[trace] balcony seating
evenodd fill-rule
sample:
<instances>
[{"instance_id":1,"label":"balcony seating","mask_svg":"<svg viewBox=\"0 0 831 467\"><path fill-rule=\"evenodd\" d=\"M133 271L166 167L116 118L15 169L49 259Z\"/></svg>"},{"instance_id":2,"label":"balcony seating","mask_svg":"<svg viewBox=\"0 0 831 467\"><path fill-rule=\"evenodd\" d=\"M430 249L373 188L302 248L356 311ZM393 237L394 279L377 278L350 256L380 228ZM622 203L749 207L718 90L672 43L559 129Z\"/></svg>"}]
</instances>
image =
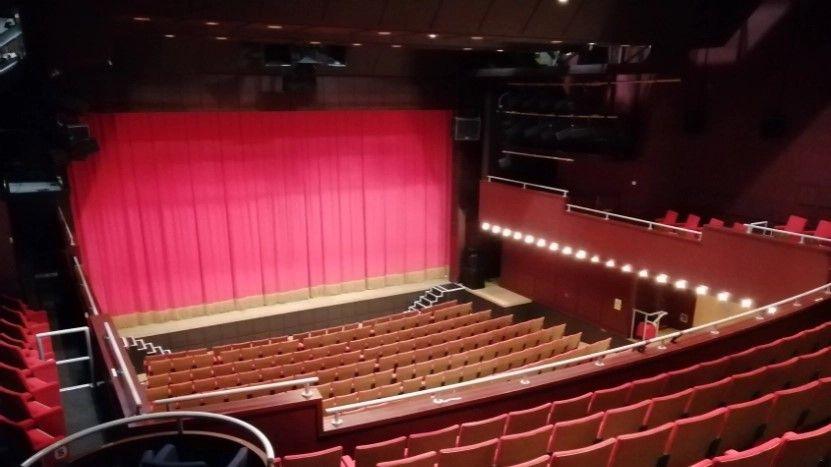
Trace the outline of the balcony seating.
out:
<instances>
[{"instance_id":1,"label":"balcony seating","mask_svg":"<svg viewBox=\"0 0 831 467\"><path fill-rule=\"evenodd\" d=\"M717 441L714 434L722 432L722 426L728 409L720 408L708 413L696 416L680 419L674 423L667 445L666 452L670 454L668 460L668 467L686 467L697 460L708 457L713 454Z\"/></svg>"},{"instance_id":2,"label":"balcony seating","mask_svg":"<svg viewBox=\"0 0 831 467\"><path fill-rule=\"evenodd\" d=\"M404 457L407 437L402 436L394 439L369 445L357 446L355 449L354 457L345 456L341 459L345 467L373 467L382 462L400 459Z\"/></svg>"},{"instance_id":3,"label":"balcony seating","mask_svg":"<svg viewBox=\"0 0 831 467\"><path fill-rule=\"evenodd\" d=\"M442 449L448 448L456 446L457 436L459 432L459 425L454 425L441 429L430 432L414 434L409 435L407 441L407 456L413 456L432 451L438 452Z\"/></svg>"},{"instance_id":4,"label":"balcony seating","mask_svg":"<svg viewBox=\"0 0 831 467\"><path fill-rule=\"evenodd\" d=\"M656 222L669 225L675 225L678 221L679 213L675 211L671 210L667 210L663 217L656 219Z\"/></svg>"},{"instance_id":5,"label":"balcony seating","mask_svg":"<svg viewBox=\"0 0 831 467\"><path fill-rule=\"evenodd\" d=\"M439 460L438 465L444 467L462 467L485 466L492 465L498 448L498 439L490 439L479 443L464 445L460 444L460 447L443 449L439 453Z\"/></svg>"},{"instance_id":6,"label":"balcony seating","mask_svg":"<svg viewBox=\"0 0 831 467\"><path fill-rule=\"evenodd\" d=\"M0 416L27 429L39 428L53 435L66 435L66 430L64 420L63 411L60 406L49 406L33 400L26 400L25 396L15 392L0 387Z\"/></svg>"},{"instance_id":7,"label":"balcony seating","mask_svg":"<svg viewBox=\"0 0 831 467\"><path fill-rule=\"evenodd\" d=\"M317 452L305 454L289 455L283 457L277 461L276 465L283 467L340 467L343 449L339 446Z\"/></svg>"},{"instance_id":8,"label":"balcony seating","mask_svg":"<svg viewBox=\"0 0 831 467\"><path fill-rule=\"evenodd\" d=\"M786 224L782 225L776 225L775 228L781 230L793 233L804 233L807 223L807 219L800 216L794 215L790 215L787 220Z\"/></svg>"},{"instance_id":9,"label":"balcony seating","mask_svg":"<svg viewBox=\"0 0 831 467\"><path fill-rule=\"evenodd\" d=\"M706 226L716 228L723 228L725 227L725 223L723 220L716 218L710 218L706 225Z\"/></svg>"},{"instance_id":10,"label":"balcony seating","mask_svg":"<svg viewBox=\"0 0 831 467\"><path fill-rule=\"evenodd\" d=\"M51 434L37 427L25 428L20 424L11 421L0 415L0 437L3 441L0 445L0 460L5 459L16 459L20 461L59 440L61 436Z\"/></svg>"},{"instance_id":11,"label":"balcony seating","mask_svg":"<svg viewBox=\"0 0 831 467\"><path fill-rule=\"evenodd\" d=\"M587 447L571 450L567 450L557 451L552 453L550 467L580 467L599 466L606 465L611 457L612 452L616 444L616 439L608 439Z\"/></svg>"},{"instance_id":12,"label":"balcony seating","mask_svg":"<svg viewBox=\"0 0 831 467\"><path fill-rule=\"evenodd\" d=\"M438 458L438 454L434 451L431 451L413 456L407 457L403 459L383 462L378 463L376 467L434 467L435 464Z\"/></svg>"},{"instance_id":13,"label":"balcony seating","mask_svg":"<svg viewBox=\"0 0 831 467\"><path fill-rule=\"evenodd\" d=\"M817 229L810 231L805 231L805 233L811 235L822 238L831 239L831 221L827 220L820 220L817 225Z\"/></svg>"}]
</instances>

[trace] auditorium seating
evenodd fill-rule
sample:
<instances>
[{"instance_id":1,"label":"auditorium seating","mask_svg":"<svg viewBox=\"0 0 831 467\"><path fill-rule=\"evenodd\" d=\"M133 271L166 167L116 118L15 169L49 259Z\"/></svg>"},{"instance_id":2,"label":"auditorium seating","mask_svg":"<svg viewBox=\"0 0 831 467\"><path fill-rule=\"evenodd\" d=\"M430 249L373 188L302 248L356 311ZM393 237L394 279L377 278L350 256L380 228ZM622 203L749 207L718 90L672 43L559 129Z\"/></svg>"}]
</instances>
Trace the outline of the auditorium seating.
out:
<instances>
[{"instance_id":1,"label":"auditorium seating","mask_svg":"<svg viewBox=\"0 0 831 467\"><path fill-rule=\"evenodd\" d=\"M356 453L394 444L396 453L403 451L399 459L410 457L409 445L418 446L423 439L436 439L435 444L423 444L411 453L438 452L434 465L549 465L541 459L549 459L550 465L588 465L633 466L650 465L685 466L717 455L713 462L736 455L737 449L755 449L777 460L773 465L792 465L796 459L825 459L831 452L831 427L821 425L831 422L831 326L831 322L741 352L671 372L688 378L688 388L678 382L669 387L672 377L668 373L647 377L578 397L556 401L478 421L467 422L438 430L356 448ZM346 465L365 466L358 457L343 456ZM769 454L771 440L779 440L775 455ZM730 390L736 384L741 385L741 391ZM677 390L667 395L667 389Z\"/></svg>"},{"instance_id":2,"label":"auditorium seating","mask_svg":"<svg viewBox=\"0 0 831 467\"><path fill-rule=\"evenodd\" d=\"M64 416L60 398L57 368L48 338L43 340L46 359L40 359L37 349L35 334L49 331L49 324L45 312L32 310L21 301L4 295L0 300L0 374L0 437L3 441L0 451L0 459L14 459L34 453L66 435Z\"/></svg>"},{"instance_id":3,"label":"auditorium seating","mask_svg":"<svg viewBox=\"0 0 831 467\"><path fill-rule=\"evenodd\" d=\"M794 215L790 215L787 220L786 224L782 225L776 225L775 228L781 230L793 233L803 233L807 224L807 219L800 216Z\"/></svg>"}]
</instances>

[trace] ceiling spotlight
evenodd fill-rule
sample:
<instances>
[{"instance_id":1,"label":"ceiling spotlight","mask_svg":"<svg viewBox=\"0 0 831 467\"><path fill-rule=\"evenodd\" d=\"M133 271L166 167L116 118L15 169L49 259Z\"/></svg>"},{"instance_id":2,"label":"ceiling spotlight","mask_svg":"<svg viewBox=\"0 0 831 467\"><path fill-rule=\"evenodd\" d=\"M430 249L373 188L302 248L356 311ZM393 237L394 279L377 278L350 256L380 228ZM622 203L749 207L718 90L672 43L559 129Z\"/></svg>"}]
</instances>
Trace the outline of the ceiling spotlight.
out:
<instances>
[{"instance_id":1,"label":"ceiling spotlight","mask_svg":"<svg viewBox=\"0 0 831 467\"><path fill-rule=\"evenodd\" d=\"M515 240L520 240L523 236L523 234L521 232L517 231L515 233L514 231L513 238Z\"/></svg>"},{"instance_id":2,"label":"ceiling spotlight","mask_svg":"<svg viewBox=\"0 0 831 467\"><path fill-rule=\"evenodd\" d=\"M464 47L463 50L466 51L470 51L473 49L470 47Z\"/></svg>"},{"instance_id":3,"label":"ceiling spotlight","mask_svg":"<svg viewBox=\"0 0 831 467\"><path fill-rule=\"evenodd\" d=\"M706 295L709 290L709 287L705 285L700 285L695 288L695 293L698 295Z\"/></svg>"},{"instance_id":4,"label":"ceiling spotlight","mask_svg":"<svg viewBox=\"0 0 831 467\"><path fill-rule=\"evenodd\" d=\"M564 41L558 40L551 40L550 43L555 44L560 44Z\"/></svg>"},{"instance_id":5,"label":"ceiling spotlight","mask_svg":"<svg viewBox=\"0 0 831 467\"><path fill-rule=\"evenodd\" d=\"M615 260L611 259L610 259L605 262L605 266L609 268L613 268L617 265L616 264Z\"/></svg>"},{"instance_id":6,"label":"ceiling spotlight","mask_svg":"<svg viewBox=\"0 0 831 467\"><path fill-rule=\"evenodd\" d=\"M482 40L483 40L483 37L481 36L471 36L471 40L477 40L475 41Z\"/></svg>"},{"instance_id":7,"label":"ceiling spotlight","mask_svg":"<svg viewBox=\"0 0 831 467\"><path fill-rule=\"evenodd\" d=\"M751 308L753 303L752 299L748 298L744 298L740 300L740 306L743 308L747 309Z\"/></svg>"},{"instance_id":8,"label":"ceiling spotlight","mask_svg":"<svg viewBox=\"0 0 831 467\"><path fill-rule=\"evenodd\" d=\"M597 255L593 255L590 260L591 263L599 263L600 261L600 257Z\"/></svg>"},{"instance_id":9,"label":"ceiling spotlight","mask_svg":"<svg viewBox=\"0 0 831 467\"><path fill-rule=\"evenodd\" d=\"M626 264L621 267L621 271L625 273L631 273L633 270L633 266L632 268L631 264Z\"/></svg>"},{"instance_id":10,"label":"ceiling spotlight","mask_svg":"<svg viewBox=\"0 0 831 467\"><path fill-rule=\"evenodd\" d=\"M582 260L586 258L587 256L587 252L584 250L578 250L575 255L575 258L579 260Z\"/></svg>"},{"instance_id":11,"label":"ceiling spotlight","mask_svg":"<svg viewBox=\"0 0 831 467\"><path fill-rule=\"evenodd\" d=\"M502 229L501 227L497 225L493 225L491 228L491 232L495 234L499 234L500 233Z\"/></svg>"},{"instance_id":12,"label":"ceiling spotlight","mask_svg":"<svg viewBox=\"0 0 831 467\"><path fill-rule=\"evenodd\" d=\"M641 269L638 273L638 277L643 278L648 278L649 274L647 269Z\"/></svg>"},{"instance_id":13,"label":"ceiling spotlight","mask_svg":"<svg viewBox=\"0 0 831 467\"><path fill-rule=\"evenodd\" d=\"M504 228L502 231L502 235L505 237L510 237L512 234L513 233L511 229L507 228Z\"/></svg>"},{"instance_id":14,"label":"ceiling spotlight","mask_svg":"<svg viewBox=\"0 0 831 467\"><path fill-rule=\"evenodd\" d=\"M564 248L563 246L562 253L564 255L569 256L571 255L573 251L571 247L569 246L565 246Z\"/></svg>"},{"instance_id":15,"label":"ceiling spotlight","mask_svg":"<svg viewBox=\"0 0 831 467\"><path fill-rule=\"evenodd\" d=\"M394 48L400 48L403 46L399 44L392 44L391 47Z\"/></svg>"},{"instance_id":16,"label":"ceiling spotlight","mask_svg":"<svg viewBox=\"0 0 831 467\"><path fill-rule=\"evenodd\" d=\"M164 37L167 38L174 38L177 37L173 34L164 34Z\"/></svg>"},{"instance_id":17,"label":"ceiling spotlight","mask_svg":"<svg viewBox=\"0 0 831 467\"><path fill-rule=\"evenodd\" d=\"M431 33L426 36L430 39L435 39L439 36L437 35L439 34Z\"/></svg>"},{"instance_id":18,"label":"ceiling spotlight","mask_svg":"<svg viewBox=\"0 0 831 467\"><path fill-rule=\"evenodd\" d=\"M677 289L681 290L685 290L686 289L688 285L688 281L683 279L682 279L675 281L674 286Z\"/></svg>"},{"instance_id":19,"label":"ceiling spotlight","mask_svg":"<svg viewBox=\"0 0 831 467\"><path fill-rule=\"evenodd\" d=\"M482 222L481 225L481 229L484 230L490 230L491 226L488 222Z\"/></svg>"},{"instance_id":20,"label":"ceiling spotlight","mask_svg":"<svg viewBox=\"0 0 831 467\"><path fill-rule=\"evenodd\" d=\"M496 49L496 52L500 52L498 53L504 52L504 49Z\"/></svg>"},{"instance_id":21,"label":"ceiling spotlight","mask_svg":"<svg viewBox=\"0 0 831 467\"><path fill-rule=\"evenodd\" d=\"M534 243L535 239L531 234L525 236L524 241L526 244L530 244Z\"/></svg>"},{"instance_id":22,"label":"ceiling spotlight","mask_svg":"<svg viewBox=\"0 0 831 467\"><path fill-rule=\"evenodd\" d=\"M319 41L309 41L309 44L314 45L319 45L322 43Z\"/></svg>"},{"instance_id":23,"label":"ceiling spotlight","mask_svg":"<svg viewBox=\"0 0 831 467\"><path fill-rule=\"evenodd\" d=\"M383 36L388 36L392 33L388 31L380 31L376 34Z\"/></svg>"},{"instance_id":24,"label":"ceiling spotlight","mask_svg":"<svg viewBox=\"0 0 831 467\"><path fill-rule=\"evenodd\" d=\"M540 238L540 239L537 240L536 245L541 248L545 247L546 246L546 242L545 240Z\"/></svg>"},{"instance_id":25,"label":"ceiling spotlight","mask_svg":"<svg viewBox=\"0 0 831 467\"><path fill-rule=\"evenodd\" d=\"M278 30L283 28L282 25L270 24L266 26L268 28L266 29Z\"/></svg>"},{"instance_id":26,"label":"ceiling spotlight","mask_svg":"<svg viewBox=\"0 0 831 467\"><path fill-rule=\"evenodd\" d=\"M219 24L219 22L213 21L206 21L204 24L207 26L218 26Z\"/></svg>"},{"instance_id":27,"label":"ceiling spotlight","mask_svg":"<svg viewBox=\"0 0 831 467\"><path fill-rule=\"evenodd\" d=\"M362 43L352 43L352 46L357 47L359 47L363 45Z\"/></svg>"},{"instance_id":28,"label":"ceiling spotlight","mask_svg":"<svg viewBox=\"0 0 831 467\"><path fill-rule=\"evenodd\" d=\"M729 299L731 294L729 292L723 291L718 293L716 297L719 302L725 302Z\"/></svg>"},{"instance_id":29,"label":"ceiling spotlight","mask_svg":"<svg viewBox=\"0 0 831 467\"><path fill-rule=\"evenodd\" d=\"M133 20L137 22L147 22L151 21L151 18L150 17L142 16L136 16L132 18L134 19Z\"/></svg>"},{"instance_id":30,"label":"ceiling spotlight","mask_svg":"<svg viewBox=\"0 0 831 467\"><path fill-rule=\"evenodd\" d=\"M558 0L558 3L563 4L567 4L568 2L568 0Z\"/></svg>"},{"instance_id":31,"label":"ceiling spotlight","mask_svg":"<svg viewBox=\"0 0 831 467\"><path fill-rule=\"evenodd\" d=\"M218 40L223 41L228 39L228 37L226 36L216 36L215 39Z\"/></svg>"},{"instance_id":32,"label":"ceiling spotlight","mask_svg":"<svg viewBox=\"0 0 831 467\"><path fill-rule=\"evenodd\" d=\"M660 284L667 284L669 278L667 274L661 273L662 274L658 274L655 278L656 282Z\"/></svg>"},{"instance_id":33,"label":"ceiling spotlight","mask_svg":"<svg viewBox=\"0 0 831 467\"><path fill-rule=\"evenodd\" d=\"M549 245L549 250L554 252L558 250L559 248L559 244L556 242L551 242Z\"/></svg>"}]
</instances>

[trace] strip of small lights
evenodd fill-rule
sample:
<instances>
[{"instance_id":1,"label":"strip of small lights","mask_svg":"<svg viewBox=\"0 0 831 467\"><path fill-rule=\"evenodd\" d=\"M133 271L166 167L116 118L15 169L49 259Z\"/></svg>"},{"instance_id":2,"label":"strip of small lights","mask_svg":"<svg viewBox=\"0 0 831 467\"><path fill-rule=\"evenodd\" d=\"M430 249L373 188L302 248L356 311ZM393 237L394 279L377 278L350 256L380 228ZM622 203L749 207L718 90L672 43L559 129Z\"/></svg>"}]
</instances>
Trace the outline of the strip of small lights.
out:
<instances>
[{"instance_id":1,"label":"strip of small lights","mask_svg":"<svg viewBox=\"0 0 831 467\"><path fill-rule=\"evenodd\" d=\"M509 228L488 222L481 222L481 229L496 236L500 236L522 242L530 246L535 246L541 249L547 248L550 252L558 252L565 256L571 257L579 261L583 261L590 257L589 262L595 264L601 264L610 269L618 268L618 262L612 258L602 259L600 255L590 253L583 249L567 245L561 245L557 242L527 233L520 232ZM654 275L654 279L657 284L664 285L669 284L672 278L667 274L662 272ZM676 290L688 290L689 282L685 279L676 279L672 283ZM701 284L693 288L694 293L699 296L708 295L711 287ZM714 295L719 302L728 302L733 294L727 291L721 291ZM741 308L748 309L752 308L754 301L750 298L742 298L738 302ZM624 263L618 269L623 273L628 274L634 272L634 266L628 263ZM637 275L638 279L650 279L649 269L643 268L638 270ZM769 314L775 313L776 309L771 310L767 310Z\"/></svg>"}]
</instances>

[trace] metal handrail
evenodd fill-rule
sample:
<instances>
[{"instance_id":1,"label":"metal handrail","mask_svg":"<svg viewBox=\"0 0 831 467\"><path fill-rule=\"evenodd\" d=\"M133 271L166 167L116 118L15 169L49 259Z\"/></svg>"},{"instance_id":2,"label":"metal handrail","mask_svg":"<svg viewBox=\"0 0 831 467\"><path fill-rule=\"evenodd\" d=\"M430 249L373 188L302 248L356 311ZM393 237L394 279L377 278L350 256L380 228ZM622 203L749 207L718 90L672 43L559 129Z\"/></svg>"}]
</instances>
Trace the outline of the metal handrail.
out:
<instances>
[{"instance_id":1,"label":"metal handrail","mask_svg":"<svg viewBox=\"0 0 831 467\"><path fill-rule=\"evenodd\" d=\"M524 190L528 187L532 187L552 191L560 194L564 197L568 196L569 191L564 189L538 184L530 183L512 179L495 176L488 175L487 178L488 181L492 181L494 180L512 183L520 184Z\"/></svg>"},{"instance_id":2,"label":"metal handrail","mask_svg":"<svg viewBox=\"0 0 831 467\"><path fill-rule=\"evenodd\" d=\"M565 157L548 155L523 152L518 151L506 150L502 150L501 153L508 155L515 155L525 157L535 158L542 159L558 161L563 162L575 162L574 158Z\"/></svg>"},{"instance_id":3,"label":"metal handrail","mask_svg":"<svg viewBox=\"0 0 831 467\"><path fill-rule=\"evenodd\" d=\"M274 389L292 386L303 385L304 387L301 395L305 398L311 398L310 385L318 382L319 378L315 376L313 377L300 378L295 380L268 383L213 391L161 399L151 401L155 404L164 404L168 411L171 403L195 400L209 397L231 395L235 394L267 389Z\"/></svg>"},{"instance_id":4,"label":"metal handrail","mask_svg":"<svg viewBox=\"0 0 831 467\"><path fill-rule=\"evenodd\" d=\"M105 335L105 339L108 340L119 367L117 372L114 368L110 370L114 372L113 376L116 377L120 374L127 383L130 392L137 409L141 409L142 403L141 398L137 390L135 383L128 370L120 348L116 342L119 342L112 330L108 322L104 321Z\"/></svg>"},{"instance_id":5,"label":"metal handrail","mask_svg":"<svg viewBox=\"0 0 831 467\"><path fill-rule=\"evenodd\" d=\"M593 214L602 217L606 220L614 219L647 226L650 231L657 227L693 235L700 240L701 236L701 232L699 231L662 223L623 215L573 204L566 204L566 212L576 212Z\"/></svg>"},{"instance_id":6,"label":"metal handrail","mask_svg":"<svg viewBox=\"0 0 831 467\"><path fill-rule=\"evenodd\" d=\"M804 244L806 239L808 239L819 242L825 242L831 244L831 239L808 234L796 233L784 230L766 227L761 225L758 223L751 223L747 224L743 224L747 227L747 233L754 233L754 231L760 231L764 234L773 235L782 235L794 237L799 237L799 244Z\"/></svg>"},{"instance_id":7,"label":"metal handrail","mask_svg":"<svg viewBox=\"0 0 831 467\"><path fill-rule=\"evenodd\" d=\"M266 456L267 466L271 467L275 461L275 451L270 441L263 432L251 424L239 419L225 415L215 413L194 411L175 411L132 416L107 422L76 432L39 451L29 458L22 462L21 467L30 467L50 453L61 450L65 451L64 447L70 443L87 436L110 428L124 425L129 426L133 423L159 419L171 418L179 421L180 433L183 431L181 427L184 418L210 419L227 422L247 430L261 443Z\"/></svg>"},{"instance_id":8,"label":"metal handrail","mask_svg":"<svg viewBox=\"0 0 831 467\"><path fill-rule=\"evenodd\" d=\"M94 315L100 315L99 311L95 302L95 299L87 282L85 276L82 266L77 256L73 256L73 260L75 268L82 286L83 287L88 304Z\"/></svg>"},{"instance_id":9,"label":"metal handrail","mask_svg":"<svg viewBox=\"0 0 831 467\"><path fill-rule=\"evenodd\" d=\"M77 327L38 333L35 335L39 358L43 361L45 354L42 339L49 337L80 333L84 334L87 356L69 358L55 361L56 366L78 362L88 361L91 383L88 385L85 384L73 386L66 388L61 388L62 391L87 387L93 387L95 383L95 375L94 356L92 348L90 331L88 326Z\"/></svg>"},{"instance_id":10,"label":"metal handrail","mask_svg":"<svg viewBox=\"0 0 831 467\"><path fill-rule=\"evenodd\" d=\"M69 241L70 246L76 246L76 244L73 233L70 227L62 208L59 205L58 209L58 213L65 230L67 238Z\"/></svg>"},{"instance_id":11,"label":"metal handrail","mask_svg":"<svg viewBox=\"0 0 831 467\"><path fill-rule=\"evenodd\" d=\"M505 372L471 380L409 393L338 406L325 409L325 413L335 415L332 423L336 426L342 423L340 416L342 412L350 411L392 402L445 392L489 382L521 377L540 372L592 361L601 364L603 359L610 355L619 354L630 350L642 348L652 344L659 344L658 348L664 350L667 342L676 342L678 338L693 333L706 331L717 335L719 325L754 316L758 318L778 306L791 302L797 305L800 299L822 291L826 295L831 297L831 282L821 286L764 306L760 307L715 321L668 334L587 355L545 364ZM440 404L449 400L433 398L435 403ZM527 385L528 381L523 378L520 383Z\"/></svg>"}]
</instances>

